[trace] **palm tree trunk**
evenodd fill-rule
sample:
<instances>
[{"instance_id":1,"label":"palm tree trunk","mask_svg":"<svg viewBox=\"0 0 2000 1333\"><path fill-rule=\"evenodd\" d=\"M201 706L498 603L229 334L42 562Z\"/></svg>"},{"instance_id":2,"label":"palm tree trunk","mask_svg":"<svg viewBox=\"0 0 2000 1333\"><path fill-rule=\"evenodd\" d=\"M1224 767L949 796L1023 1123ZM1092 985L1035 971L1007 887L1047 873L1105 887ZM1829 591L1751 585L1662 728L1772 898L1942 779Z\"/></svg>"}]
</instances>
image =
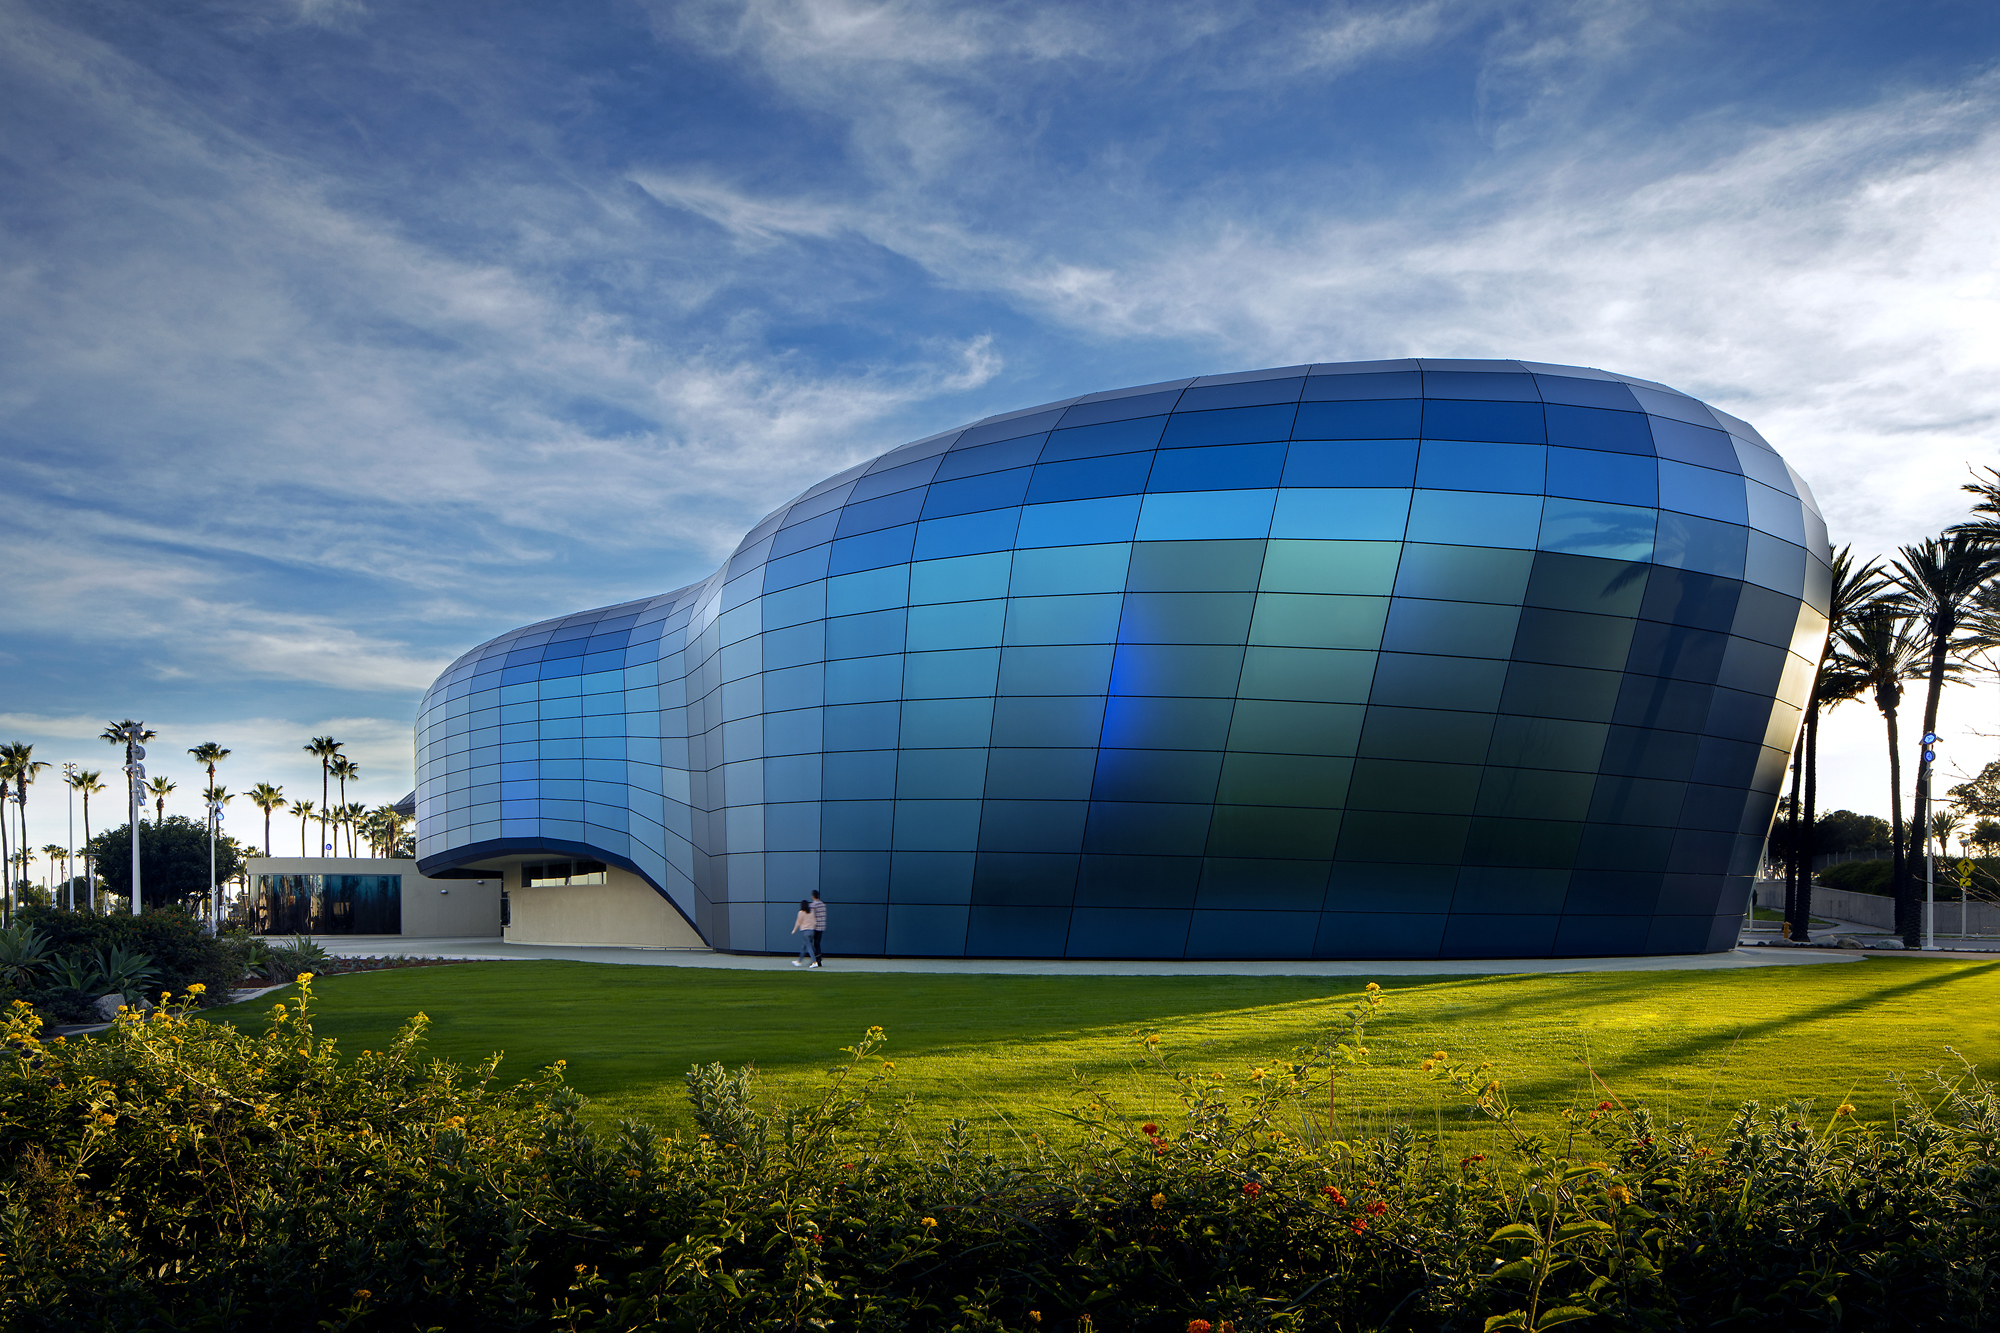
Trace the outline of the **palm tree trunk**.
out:
<instances>
[{"instance_id":1,"label":"palm tree trunk","mask_svg":"<svg viewBox=\"0 0 2000 1333\"><path fill-rule=\"evenodd\" d=\"M271 856L270 845L271 835L270 831L272 808L267 806L264 810L265 816L265 855L268 860Z\"/></svg>"},{"instance_id":2,"label":"palm tree trunk","mask_svg":"<svg viewBox=\"0 0 2000 1333\"><path fill-rule=\"evenodd\" d=\"M1791 767L1792 778L1789 813L1785 844L1785 869L1784 918L1788 926L1794 920L1798 881L1798 824L1800 809L1805 733L1801 730L1795 741Z\"/></svg>"},{"instance_id":3,"label":"palm tree trunk","mask_svg":"<svg viewBox=\"0 0 2000 1333\"><path fill-rule=\"evenodd\" d=\"M1935 734L1945 667L1955 623L1948 618L1932 624L1933 641L1923 721L1923 735ZM1898 880L1897 923L1906 948L1919 948L1922 936L1922 911L1918 903L1914 863L1905 861ZM1911 820L1911 845L1913 858L1921 856L1927 843L1932 766L1920 760Z\"/></svg>"},{"instance_id":4,"label":"palm tree trunk","mask_svg":"<svg viewBox=\"0 0 2000 1333\"><path fill-rule=\"evenodd\" d=\"M327 838L327 810L329 799L329 765L326 757L322 756L323 782L323 792L320 810L320 821L322 829L322 850L320 854L324 856L328 850L326 846Z\"/></svg>"},{"instance_id":5,"label":"palm tree trunk","mask_svg":"<svg viewBox=\"0 0 2000 1333\"><path fill-rule=\"evenodd\" d=\"M6 807L9 791L9 783L0 779L0 867L4 867L4 885L0 885L0 913L4 913L4 919L10 922L12 917L11 909L14 881L11 856L10 839L6 817Z\"/></svg>"},{"instance_id":6,"label":"palm tree trunk","mask_svg":"<svg viewBox=\"0 0 2000 1333\"><path fill-rule=\"evenodd\" d=\"M94 878L92 858L90 848L90 820L88 802L90 793L86 788L83 792L83 814L86 835L85 839L86 905L95 912Z\"/></svg>"},{"instance_id":7,"label":"palm tree trunk","mask_svg":"<svg viewBox=\"0 0 2000 1333\"><path fill-rule=\"evenodd\" d=\"M1888 738L1891 796L1892 852L1892 882L1895 888L1895 922L1899 934L1906 932L1906 912L1904 876L1905 857L1904 828L1900 798L1901 768L1897 715L1895 705L1889 704L1883 708Z\"/></svg>"},{"instance_id":8,"label":"palm tree trunk","mask_svg":"<svg viewBox=\"0 0 2000 1333\"><path fill-rule=\"evenodd\" d=\"M1791 937L1794 941L1810 942L1811 903L1816 845L1816 785L1817 730L1821 711L1816 688L1810 698L1804 732L1805 784L1803 816L1797 840L1801 867L1793 909Z\"/></svg>"}]
</instances>

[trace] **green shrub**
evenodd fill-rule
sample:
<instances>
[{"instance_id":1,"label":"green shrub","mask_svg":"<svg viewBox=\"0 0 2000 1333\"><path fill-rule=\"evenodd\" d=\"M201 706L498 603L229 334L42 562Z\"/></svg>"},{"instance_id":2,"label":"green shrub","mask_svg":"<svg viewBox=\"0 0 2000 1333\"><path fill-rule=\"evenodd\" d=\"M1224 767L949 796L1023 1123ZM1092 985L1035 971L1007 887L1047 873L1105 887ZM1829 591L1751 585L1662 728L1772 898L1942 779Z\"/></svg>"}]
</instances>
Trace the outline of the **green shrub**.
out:
<instances>
[{"instance_id":1,"label":"green shrub","mask_svg":"<svg viewBox=\"0 0 2000 1333\"><path fill-rule=\"evenodd\" d=\"M1893 862L1885 860L1851 861L1830 866L1819 872L1816 878L1819 885L1834 889L1887 896L1893 893Z\"/></svg>"},{"instance_id":2,"label":"green shrub","mask_svg":"<svg viewBox=\"0 0 2000 1333\"><path fill-rule=\"evenodd\" d=\"M121 962L143 955L145 963L123 973L128 985L115 984L122 978L97 978L108 989L124 989L135 998L155 999L163 990L185 995L198 982L210 1003L226 1003L230 990L241 981L243 970L223 941L208 935L200 919L178 907L155 908L140 916L66 911L49 907L29 907L17 913L17 925L35 930L46 939L48 952L65 961L96 961L101 974L103 962ZM64 978L64 985L74 985L82 976Z\"/></svg>"},{"instance_id":3,"label":"green shrub","mask_svg":"<svg viewBox=\"0 0 2000 1333\"><path fill-rule=\"evenodd\" d=\"M1262 1069L1221 1070L1138 1037L1133 1065L1140 1079L1169 1081L1181 1105L1171 1124L1131 1124L1105 1088L1079 1088L1069 1136L996 1155L971 1143L962 1124L932 1144L905 1135L879 1028L846 1050L817 1102L790 1110L757 1105L754 1073L703 1066L689 1073L700 1132L667 1139L640 1125L591 1134L558 1065L508 1087L491 1061L469 1070L422 1059L420 1015L384 1050L343 1059L311 1029L309 988L258 1036L195 1020L177 1003L148 1019L128 1013L103 1039L42 1043L25 1008L0 1033L0 1326L42 1329L548 1329L1129 1330L1422 1329L1984 1328L1992 1325L2000 1218L2000 1094L1968 1070L1905 1102L1892 1127L1857 1127L1847 1109L1746 1107L1714 1143L1612 1097L1569 1114L1557 1139L1526 1135L1496 1074L1435 1054L1425 1070L1501 1131L1504 1147L1462 1158L1405 1127L1366 1140L1335 1140L1326 1127L1335 1080L1367 1061L1364 1031L1380 992L1332 1018L1323 1041Z\"/></svg>"}]
</instances>

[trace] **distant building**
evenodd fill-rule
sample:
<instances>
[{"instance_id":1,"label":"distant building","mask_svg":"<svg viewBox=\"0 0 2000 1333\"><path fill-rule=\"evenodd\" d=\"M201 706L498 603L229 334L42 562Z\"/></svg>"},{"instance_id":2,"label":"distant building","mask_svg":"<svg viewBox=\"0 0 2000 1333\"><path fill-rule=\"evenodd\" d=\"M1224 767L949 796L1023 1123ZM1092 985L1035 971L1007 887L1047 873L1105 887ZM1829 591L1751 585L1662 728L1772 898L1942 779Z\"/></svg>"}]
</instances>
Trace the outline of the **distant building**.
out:
<instances>
[{"instance_id":1,"label":"distant building","mask_svg":"<svg viewBox=\"0 0 2000 1333\"><path fill-rule=\"evenodd\" d=\"M1661 385L1596 370L1508 361L1408 360L1290 367L1109 391L1011 413L898 448L818 484L761 521L710 579L665 595L537 623L473 649L427 692L418 720L418 858L427 874L505 877L512 938L787 951L796 903L817 888L833 906L828 949L849 954L1048 957L1486 957L1701 953L1732 946L1827 622L1829 539L1808 487L1748 424Z\"/></svg>"}]
</instances>

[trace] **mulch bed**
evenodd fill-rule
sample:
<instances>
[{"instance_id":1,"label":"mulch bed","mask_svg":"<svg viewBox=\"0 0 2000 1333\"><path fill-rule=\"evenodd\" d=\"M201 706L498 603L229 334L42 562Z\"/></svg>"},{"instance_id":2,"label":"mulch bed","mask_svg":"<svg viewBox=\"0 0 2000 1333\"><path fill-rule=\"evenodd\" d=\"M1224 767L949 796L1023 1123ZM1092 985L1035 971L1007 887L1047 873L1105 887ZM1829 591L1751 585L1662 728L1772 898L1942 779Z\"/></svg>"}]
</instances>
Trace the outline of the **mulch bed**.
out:
<instances>
[{"instance_id":1,"label":"mulch bed","mask_svg":"<svg viewBox=\"0 0 2000 1333\"><path fill-rule=\"evenodd\" d=\"M310 969L317 976L335 975L403 968L449 966L478 960L463 959L392 956L388 957L336 957Z\"/></svg>"}]
</instances>

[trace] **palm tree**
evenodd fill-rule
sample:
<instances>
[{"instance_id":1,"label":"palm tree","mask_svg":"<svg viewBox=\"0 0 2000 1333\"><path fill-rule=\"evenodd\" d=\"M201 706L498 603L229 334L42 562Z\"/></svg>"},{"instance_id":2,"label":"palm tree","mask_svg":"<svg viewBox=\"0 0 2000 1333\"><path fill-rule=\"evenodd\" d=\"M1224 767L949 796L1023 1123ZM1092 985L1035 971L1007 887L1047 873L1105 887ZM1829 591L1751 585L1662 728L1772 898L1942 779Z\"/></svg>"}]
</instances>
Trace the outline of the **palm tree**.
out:
<instances>
[{"instance_id":1,"label":"palm tree","mask_svg":"<svg viewBox=\"0 0 2000 1333\"><path fill-rule=\"evenodd\" d=\"M1817 738L1820 713L1860 695L1868 682L1851 670L1828 664L1842 634L1855 625L1857 615L1884 592L1889 584L1876 561L1855 565L1850 545L1844 546L1833 554L1829 607L1828 634L1815 667L1814 685L1809 695L1801 742L1803 764L1794 763L1792 809L1796 822L1787 865L1786 916L1791 940L1809 941L1817 791ZM1802 804L1800 770L1804 773Z\"/></svg>"},{"instance_id":2,"label":"palm tree","mask_svg":"<svg viewBox=\"0 0 2000 1333\"><path fill-rule=\"evenodd\" d=\"M328 811L330 806L329 780L331 776L330 767L331 761L339 755L342 745L330 736L313 737L303 749L319 758L322 766L322 799L318 808L323 812ZM322 847L321 856L325 854L327 814L322 812L320 819L322 830Z\"/></svg>"},{"instance_id":3,"label":"palm tree","mask_svg":"<svg viewBox=\"0 0 2000 1333\"><path fill-rule=\"evenodd\" d=\"M273 811L286 805L281 788L265 782L260 782L247 794L250 801L264 812L264 857L270 858L270 822Z\"/></svg>"},{"instance_id":4,"label":"palm tree","mask_svg":"<svg viewBox=\"0 0 2000 1333\"><path fill-rule=\"evenodd\" d=\"M163 824L164 814L164 800L178 787L175 782L163 776L157 776L148 780L146 787L154 799L156 807L156 829Z\"/></svg>"},{"instance_id":5,"label":"palm tree","mask_svg":"<svg viewBox=\"0 0 2000 1333\"><path fill-rule=\"evenodd\" d=\"M37 771L48 768L49 763L32 759L33 745L28 743L14 742L0 748L0 756L13 780L19 827L18 847L26 849L28 845L25 813L26 795Z\"/></svg>"},{"instance_id":6,"label":"palm tree","mask_svg":"<svg viewBox=\"0 0 2000 1333\"><path fill-rule=\"evenodd\" d=\"M11 904L14 881L10 869L12 865L11 840L6 816L13 778L8 746L0 746L0 878L6 882L0 885L0 911L7 911Z\"/></svg>"},{"instance_id":7,"label":"palm tree","mask_svg":"<svg viewBox=\"0 0 2000 1333\"><path fill-rule=\"evenodd\" d=\"M2000 572L2000 550L1976 524L1972 530L1960 530L1901 549L1901 558L1892 562L1898 599L1922 627L1927 639L1929 667L1923 726L1925 736L1936 734L1938 706L1951 654L1977 645L1972 636L1960 636L1960 624L1973 598ZM1916 948L1923 930L1908 863L1902 864L1896 884L1897 923L1907 948ZM1913 853L1929 823L1932 765L1926 760L1920 762L1912 811Z\"/></svg>"},{"instance_id":8,"label":"palm tree","mask_svg":"<svg viewBox=\"0 0 2000 1333\"><path fill-rule=\"evenodd\" d=\"M401 838L405 819L393 806L383 805L370 812L367 823L371 843L375 849L375 855L382 857L392 857L396 855L397 845Z\"/></svg>"},{"instance_id":9,"label":"palm tree","mask_svg":"<svg viewBox=\"0 0 2000 1333\"><path fill-rule=\"evenodd\" d=\"M1950 859L1950 841L1959 831L1963 823L1962 816L1956 811L1949 809L1941 809L1933 812L1930 819L1929 831L1931 840L1936 844L1936 856L1940 859Z\"/></svg>"},{"instance_id":10,"label":"palm tree","mask_svg":"<svg viewBox=\"0 0 2000 1333\"><path fill-rule=\"evenodd\" d=\"M345 787L348 780L359 776L358 763L344 756L335 756L328 763L329 770L334 778L338 780L341 803L340 808L346 820L349 840L348 853L351 857L354 853L352 818L350 812L352 808L347 805L345 798Z\"/></svg>"},{"instance_id":11,"label":"palm tree","mask_svg":"<svg viewBox=\"0 0 2000 1333\"><path fill-rule=\"evenodd\" d=\"M301 856L306 857L306 829L308 822L319 812L311 801L299 801L292 803L292 811L301 821Z\"/></svg>"},{"instance_id":12,"label":"palm tree","mask_svg":"<svg viewBox=\"0 0 2000 1333\"><path fill-rule=\"evenodd\" d=\"M1920 679L1927 673L1928 645L1913 618L1902 614L1894 603L1878 602L1840 637L1841 666L1863 678L1887 724L1891 794L1892 874L1895 883L1902 884L1905 849L1901 799L1901 756L1898 713L1905 681Z\"/></svg>"},{"instance_id":13,"label":"palm tree","mask_svg":"<svg viewBox=\"0 0 2000 1333\"><path fill-rule=\"evenodd\" d=\"M53 878L67 854L67 849L60 845L47 844L41 850L50 867L50 875L44 882L51 895L51 901L59 903Z\"/></svg>"},{"instance_id":14,"label":"palm tree","mask_svg":"<svg viewBox=\"0 0 2000 1333\"><path fill-rule=\"evenodd\" d=\"M82 770L70 774L66 781L82 795L85 830L84 848L85 853L86 906L95 909L93 870L90 849L90 824L89 801L91 795L105 790L101 781L101 771Z\"/></svg>"},{"instance_id":15,"label":"palm tree","mask_svg":"<svg viewBox=\"0 0 2000 1333\"><path fill-rule=\"evenodd\" d=\"M342 821L348 832L350 856L358 855L358 845L356 839L360 823L367 816L367 808L363 802L355 802L341 806Z\"/></svg>"}]
</instances>

